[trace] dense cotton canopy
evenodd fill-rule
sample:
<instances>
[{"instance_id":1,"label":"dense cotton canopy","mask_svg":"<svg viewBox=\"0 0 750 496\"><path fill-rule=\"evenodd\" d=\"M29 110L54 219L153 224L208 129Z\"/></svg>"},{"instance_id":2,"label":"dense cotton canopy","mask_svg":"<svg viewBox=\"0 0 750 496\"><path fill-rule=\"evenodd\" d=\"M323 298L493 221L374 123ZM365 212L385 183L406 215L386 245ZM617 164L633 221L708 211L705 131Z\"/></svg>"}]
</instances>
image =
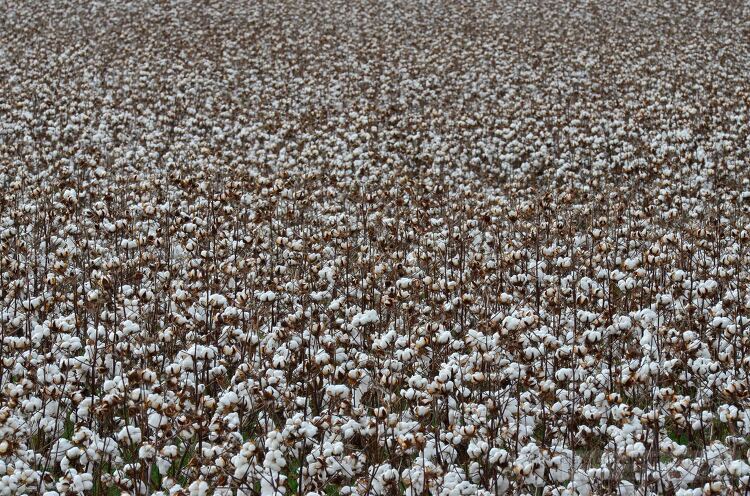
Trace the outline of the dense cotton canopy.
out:
<instances>
[{"instance_id":1,"label":"dense cotton canopy","mask_svg":"<svg viewBox=\"0 0 750 496\"><path fill-rule=\"evenodd\" d=\"M0 5L0 495L444 495L745 494L750 482L750 5L736 1L292 1L10 1Z\"/></svg>"}]
</instances>

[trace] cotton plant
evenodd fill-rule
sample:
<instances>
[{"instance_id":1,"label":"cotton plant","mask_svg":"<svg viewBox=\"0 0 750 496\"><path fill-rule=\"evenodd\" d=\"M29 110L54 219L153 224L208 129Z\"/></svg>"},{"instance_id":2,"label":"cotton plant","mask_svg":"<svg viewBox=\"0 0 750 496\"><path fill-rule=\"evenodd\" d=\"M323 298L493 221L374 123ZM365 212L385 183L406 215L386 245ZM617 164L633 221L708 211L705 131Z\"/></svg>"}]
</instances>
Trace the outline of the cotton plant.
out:
<instances>
[{"instance_id":1,"label":"cotton plant","mask_svg":"<svg viewBox=\"0 0 750 496\"><path fill-rule=\"evenodd\" d=\"M742 65L749 19L741 4L715 9L636 2L624 9L605 3L536 5L457 2L449 4L338 2L307 4L225 2L221 8L184 1L155 6L136 0L100 6L57 0L42 4L17 2L7 7L0 36L0 370L0 494L246 495L740 494L750 485L748 387L750 197L747 68Z\"/></svg>"}]
</instances>

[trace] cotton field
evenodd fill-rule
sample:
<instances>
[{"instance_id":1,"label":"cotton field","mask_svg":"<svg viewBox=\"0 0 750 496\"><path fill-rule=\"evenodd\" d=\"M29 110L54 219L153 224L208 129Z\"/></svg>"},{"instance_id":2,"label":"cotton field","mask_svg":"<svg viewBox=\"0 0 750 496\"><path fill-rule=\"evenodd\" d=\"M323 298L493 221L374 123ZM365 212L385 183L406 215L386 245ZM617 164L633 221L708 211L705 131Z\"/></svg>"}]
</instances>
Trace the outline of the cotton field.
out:
<instances>
[{"instance_id":1,"label":"cotton field","mask_svg":"<svg viewBox=\"0 0 750 496\"><path fill-rule=\"evenodd\" d=\"M750 4L737 1L517 1L513 0L155 1L11 0L0 5L0 495L209 496L709 495L750 493Z\"/></svg>"}]
</instances>

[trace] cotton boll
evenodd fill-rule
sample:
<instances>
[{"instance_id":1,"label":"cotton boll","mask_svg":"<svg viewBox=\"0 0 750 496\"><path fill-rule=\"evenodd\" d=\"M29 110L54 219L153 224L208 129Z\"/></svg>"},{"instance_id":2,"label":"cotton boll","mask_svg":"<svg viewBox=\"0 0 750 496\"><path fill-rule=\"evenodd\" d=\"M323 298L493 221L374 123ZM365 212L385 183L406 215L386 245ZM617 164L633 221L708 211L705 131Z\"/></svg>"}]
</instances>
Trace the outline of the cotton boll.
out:
<instances>
[{"instance_id":1,"label":"cotton boll","mask_svg":"<svg viewBox=\"0 0 750 496\"><path fill-rule=\"evenodd\" d=\"M190 496L207 496L209 488L207 481L197 480L190 484L188 489Z\"/></svg>"},{"instance_id":2,"label":"cotton boll","mask_svg":"<svg viewBox=\"0 0 750 496\"><path fill-rule=\"evenodd\" d=\"M93 475L86 473L81 473L73 476L73 480L72 487L76 492L82 493L89 490L93 489L94 484L93 479Z\"/></svg>"},{"instance_id":3,"label":"cotton boll","mask_svg":"<svg viewBox=\"0 0 750 496\"><path fill-rule=\"evenodd\" d=\"M503 320L502 324L503 328L507 331L514 331L518 329L522 325L522 321L512 316L506 316Z\"/></svg>"},{"instance_id":4,"label":"cotton boll","mask_svg":"<svg viewBox=\"0 0 750 496\"><path fill-rule=\"evenodd\" d=\"M138 455L139 459L145 460L149 460L153 458L156 454L156 450L153 445L149 444L144 444L139 448Z\"/></svg>"},{"instance_id":5,"label":"cotton boll","mask_svg":"<svg viewBox=\"0 0 750 496\"><path fill-rule=\"evenodd\" d=\"M626 448L626 455L631 458L639 458L644 455L646 450L644 444L640 442L638 442L632 445L628 445Z\"/></svg>"},{"instance_id":6,"label":"cotton boll","mask_svg":"<svg viewBox=\"0 0 750 496\"><path fill-rule=\"evenodd\" d=\"M267 292L263 292L259 293L258 298L261 302L271 302L275 301L276 297L276 293L272 291L265 291Z\"/></svg>"},{"instance_id":7,"label":"cotton boll","mask_svg":"<svg viewBox=\"0 0 750 496\"><path fill-rule=\"evenodd\" d=\"M119 442L129 443L133 445L137 445L141 443L141 432L140 428L132 426L125 426L117 433L116 437Z\"/></svg>"},{"instance_id":8,"label":"cotton boll","mask_svg":"<svg viewBox=\"0 0 750 496\"><path fill-rule=\"evenodd\" d=\"M226 297L220 294L211 294L208 299L209 306L220 308L227 307L228 301Z\"/></svg>"},{"instance_id":9,"label":"cotton boll","mask_svg":"<svg viewBox=\"0 0 750 496\"><path fill-rule=\"evenodd\" d=\"M352 320L352 325L355 327L359 327L379 321L378 313L374 310L368 310L361 313L356 314Z\"/></svg>"}]
</instances>

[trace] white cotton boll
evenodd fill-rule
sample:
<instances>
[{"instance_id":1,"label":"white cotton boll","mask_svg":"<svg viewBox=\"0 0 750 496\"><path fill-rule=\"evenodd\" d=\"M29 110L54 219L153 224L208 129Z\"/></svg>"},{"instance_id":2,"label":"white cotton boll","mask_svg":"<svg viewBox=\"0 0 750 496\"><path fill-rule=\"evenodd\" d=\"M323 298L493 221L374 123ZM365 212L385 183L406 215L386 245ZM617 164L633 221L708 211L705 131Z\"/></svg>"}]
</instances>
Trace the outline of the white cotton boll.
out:
<instances>
[{"instance_id":1,"label":"white cotton boll","mask_svg":"<svg viewBox=\"0 0 750 496\"><path fill-rule=\"evenodd\" d=\"M114 381L115 380L105 380L103 384L102 383L102 388L103 392L108 393L117 388L119 383Z\"/></svg>"},{"instance_id":2,"label":"white cotton boll","mask_svg":"<svg viewBox=\"0 0 750 496\"><path fill-rule=\"evenodd\" d=\"M79 417L84 418L88 418L90 414L90 410L92 403L92 397L85 397L79 404L76 412Z\"/></svg>"},{"instance_id":3,"label":"white cotton boll","mask_svg":"<svg viewBox=\"0 0 750 496\"><path fill-rule=\"evenodd\" d=\"M636 493L634 483L627 481L622 481L619 485L618 490L618 494L624 496L635 496Z\"/></svg>"},{"instance_id":4,"label":"white cotton boll","mask_svg":"<svg viewBox=\"0 0 750 496\"><path fill-rule=\"evenodd\" d=\"M169 419L163 414L156 412L154 412L149 415L148 420L148 425L153 429L158 429L160 426L169 424Z\"/></svg>"},{"instance_id":5,"label":"white cotton boll","mask_svg":"<svg viewBox=\"0 0 750 496\"><path fill-rule=\"evenodd\" d=\"M427 406L422 405L415 407L415 412L417 416L422 417L423 417L430 413L431 409Z\"/></svg>"},{"instance_id":6,"label":"white cotton boll","mask_svg":"<svg viewBox=\"0 0 750 496\"><path fill-rule=\"evenodd\" d=\"M245 458L233 457L231 462L235 465L234 477L238 479L242 479L250 473L251 467Z\"/></svg>"},{"instance_id":7,"label":"white cotton boll","mask_svg":"<svg viewBox=\"0 0 750 496\"><path fill-rule=\"evenodd\" d=\"M317 272L319 279L327 281L329 284L334 282L334 277L335 271L334 267L327 266Z\"/></svg>"},{"instance_id":8,"label":"white cotton boll","mask_svg":"<svg viewBox=\"0 0 750 496\"><path fill-rule=\"evenodd\" d=\"M652 345L653 337L651 333L647 330L643 330L643 336L641 337L640 342L641 346L647 347Z\"/></svg>"},{"instance_id":9,"label":"white cotton boll","mask_svg":"<svg viewBox=\"0 0 750 496\"><path fill-rule=\"evenodd\" d=\"M723 483L719 481L711 481L713 482L708 482L704 484L704 494L723 494L723 491L725 488Z\"/></svg>"},{"instance_id":10,"label":"white cotton boll","mask_svg":"<svg viewBox=\"0 0 750 496\"><path fill-rule=\"evenodd\" d=\"M126 250L131 250L135 249L138 245L137 241L132 239L123 239L120 243L120 247ZM130 295L125 295L128 296Z\"/></svg>"},{"instance_id":11,"label":"white cotton boll","mask_svg":"<svg viewBox=\"0 0 750 496\"><path fill-rule=\"evenodd\" d=\"M334 311L338 311L341 307L342 302L343 304L344 299L345 298L341 297L334 300L329 304L328 309Z\"/></svg>"},{"instance_id":12,"label":"white cotton boll","mask_svg":"<svg viewBox=\"0 0 750 496\"><path fill-rule=\"evenodd\" d=\"M745 475L750 474L750 466L745 462L741 460L735 460L730 462L728 467L728 471L732 476L736 477L740 477Z\"/></svg>"},{"instance_id":13,"label":"white cotton boll","mask_svg":"<svg viewBox=\"0 0 750 496\"><path fill-rule=\"evenodd\" d=\"M509 454L506 450L498 448L492 448L489 453L489 459L490 463L497 464L503 464L507 462Z\"/></svg>"},{"instance_id":14,"label":"white cotton boll","mask_svg":"<svg viewBox=\"0 0 750 496\"><path fill-rule=\"evenodd\" d=\"M330 293L327 291L319 291L317 292L313 292L309 295L313 301L320 302L329 297L330 297ZM288 289L289 292L293 291L290 289Z\"/></svg>"},{"instance_id":15,"label":"white cotton boll","mask_svg":"<svg viewBox=\"0 0 750 496\"><path fill-rule=\"evenodd\" d=\"M208 482L200 480L195 480L188 488L190 496L207 496L209 487Z\"/></svg>"},{"instance_id":16,"label":"white cotton boll","mask_svg":"<svg viewBox=\"0 0 750 496\"><path fill-rule=\"evenodd\" d=\"M509 331L514 331L518 329L521 325L523 321L512 316L507 316L503 319L502 326L503 328Z\"/></svg>"},{"instance_id":17,"label":"white cotton boll","mask_svg":"<svg viewBox=\"0 0 750 496\"><path fill-rule=\"evenodd\" d=\"M645 445L641 442L637 442L632 445L628 445L626 448L626 455L631 458L639 458L644 455L646 450Z\"/></svg>"},{"instance_id":18,"label":"white cotton boll","mask_svg":"<svg viewBox=\"0 0 750 496\"><path fill-rule=\"evenodd\" d=\"M475 459L480 457L484 455L489 449L489 444L485 441L472 439L469 444L467 451L470 458Z\"/></svg>"},{"instance_id":19,"label":"white cotton boll","mask_svg":"<svg viewBox=\"0 0 750 496\"><path fill-rule=\"evenodd\" d=\"M602 336L601 332L597 331L589 331L585 333L585 338L586 342L592 344L597 343L602 340Z\"/></svg>"},{"instance_id":20,"label":"white cotton boll","mask_svg":"<svg viewBox=\"0 0 750 496\"><path fill-rule=\"evenodd\" d=\"M692 331L684 331L682 335L683 340L688 343L693 341L697 339L697 337L698 337L696 333Z\"/></svg>"},{"instance_id":21,"label":"white cotton boll","mask_svg":"<svg viewBox=\"0 0 750 496\"><path fill-rule=\"evenodd\" d=\"M73 482L72 486L76 492L81 493L93 489L93 475L88 473L83 473L77 474L73 477Z\"/></svg>"},{"instance_id":22,"label":"white cotton boll","mask_svg":"<svg viewBox=\"0 0 750 496\"><path fill-rule=\"evenodd\" d=\"M224 406L228 406L236 404L239 402L239 398L236 392L232 391L225 391L222 395L219 401L220 404Z\"/></svg>"},{"instance_id":23,"label":"white cotton boll","mask_svg":"<svg viewBox=\"0 0 750 496\"><path fill-rule=\"evenodd\" d=\"M165 457L176 457L179 451L178 447L175 445L165 445L160 451L161 455Z\"/></svg>"},{"instance_id":24,"label":"white cotton boll","mask_svg":"<svg viewBox=\"0 0 750 496\"><path fill-rule=\"evenodd\" d=\"M684 456L687 452L687 446L683 445L674 444L672 448L672 452L675 456L679 457Z\"/></svg>"},{"instance_id":25,"label":"white cotton boll","mask_svg":"<svg viewBox=\"0 0 750 496\"><path fill-rule=\"evenodd\" d=\"M68 189L63 192L63 200L70 203L76 203L78 198L78 196L76 191L72 189Z\"/></svg>"},{"instance_id":26,"label":"white cotton boll","mask_svg":"<svg viewBox=\"0 0 750 496\"><path fill-rule=\"evenodd\" d=\"M226 306L222 313L222 316L227 319L237 317L240 315L240 310L235 307L231 306Z\"/></svg>"},{"instance_id":27,"label":"white cotton boll","mask_svg":"<svg viewBox=\"0 0 750 496\"><path fill-rule=\"evenodd\" d=\"M228 304L228 301L226 297L220 294L211 294L208 299L208 303L210 306L222 308Z\"/></svg>"},{"instance_id":28,"label":"white cotton boll","mask_svg":"<svg viewBox=\"0 0 750 496\"><path fill-rule=\"evenodd\" d=\"M561 368L555 372L555 377L558 382L570 381L573 377L574 374L572 369L568 368Z\"/></svg>"},{"instance_id":29,"label":"white cotton boll","mask_svg":"<svg viewBox=\"0 0 750 496\"><path fill-rule=\"evenodd\" d=\"M383 472L381 477L383 481L389 482L395 480L398 476L398 472L394 469L388 469Z\"/></svg>"},{"instance_id":30,"label":"white cotton boll","mask_svg":"<svg viewBox=\"0 0 750 496\"><path fill-rule=\"evenodd\" d=\"M121 324L123 335L128 336L132 334L138 333L140 330L140 326L137 324L129 320L126 320Z\"/></svg>"},{"instance_id":31,"label":"white cotton boll","mask_svg":"<svg viewBox=\"0 0 750 496\"><path fill-rule=\"evenodd\" d=\"M345 398L349 397L350 390L347 386L343 385L327 385L324 393L332 398L340 397Z\"/></svg>"},{"instance_id":32,"label":"white cotton boll","mask_svg":"<svg viewBox=\"0 0 750 496\"><path fill-rule=\"evenodd\" d=\"M131 400L136 401L140 401L145 394L144 392L145 391L140 388L134 388L129 392L129 396Z\"/></svg>"},{"instance_id":33,"label":"white cotton boll","mask_svg":"<svg viewBox=\"0 0 750 496\"><path fill-rule=\"evenodd\" d=\"M65 454L66 457L71 460L74 460L80 457L81 453L81 449L75 446L68 449Z\"/></svg>"},{"instance_id":34,"label":"white cotton boll","mask_svg":"<svg viewBox=\"0 0 750 496\"><path fill-rule=\"evenodd\" d=\"M127 444L131 443L135 445L139 444L142 440L140 428L133 426L125 426L117 433L116 437L119 442L123 442Z\"/></svg>"},{"instance_id":35,"label":"white cotton boll","mask_svg":"<svg viewBox=\"0 0 750 496\"><path fill-rule=\"evenodd\" d=\"M574 475L574 479L570 485L574 488L576 494L582 496L590 496L592 493L592 487L587 474L581 470L577 470Z\"/></svg>"},{"instance_id":36,"label":"white cotton boll","mask_svg":"<svg viewBox=\"0 0 750 496\"><path fill-rule=\"evenodd\" d=\"M702 496L704 492L700 489L692 489L680 488L675 492L675 496Z\"/></svg>"},{"instance_id":37,"label":"white cotton boll","mask_svg":"<svg viewBox=\"0 0 750 496\"><path fill-rule=\"evenodd\" d=\"M355 328L379 321L379 316L375 310L368 310L361 313L356 314L352 320L352 324Z\"/></svg>"},{"instance_id":38,"label":"white cotton boll","mask_svg":"<svg viewBox=\"0 0 750 496\"><path fill-rule=\"evenodd\" d=\"M263 292L258 295L258 299L262 302L273 302L276 298L276 293L272 291L265 291L267 292Z\"/></svg>"},{"instance_id":39,"label":"white cotton boll","mask_svg":"<svg viewBox=\"0 0 750 496\"><path fill-rule=\"evenodd\" d=\"M312 438L316 436L318 432L318 428L310 423L306 422L300 429L300 433L303 437Z\"/></svg>"},{"instance_id":40,"label":"white cotton boll","mask_svg":"<svg viewBox=\"0 0 750 496\"><path fill-rule=\"evenodd\" d=\"M138 455L140 459L145 460L149 460L153 458L156 454L156 449L153 445L149 444L143 444L139 449Z\"/></svg>"}]
</instances>

